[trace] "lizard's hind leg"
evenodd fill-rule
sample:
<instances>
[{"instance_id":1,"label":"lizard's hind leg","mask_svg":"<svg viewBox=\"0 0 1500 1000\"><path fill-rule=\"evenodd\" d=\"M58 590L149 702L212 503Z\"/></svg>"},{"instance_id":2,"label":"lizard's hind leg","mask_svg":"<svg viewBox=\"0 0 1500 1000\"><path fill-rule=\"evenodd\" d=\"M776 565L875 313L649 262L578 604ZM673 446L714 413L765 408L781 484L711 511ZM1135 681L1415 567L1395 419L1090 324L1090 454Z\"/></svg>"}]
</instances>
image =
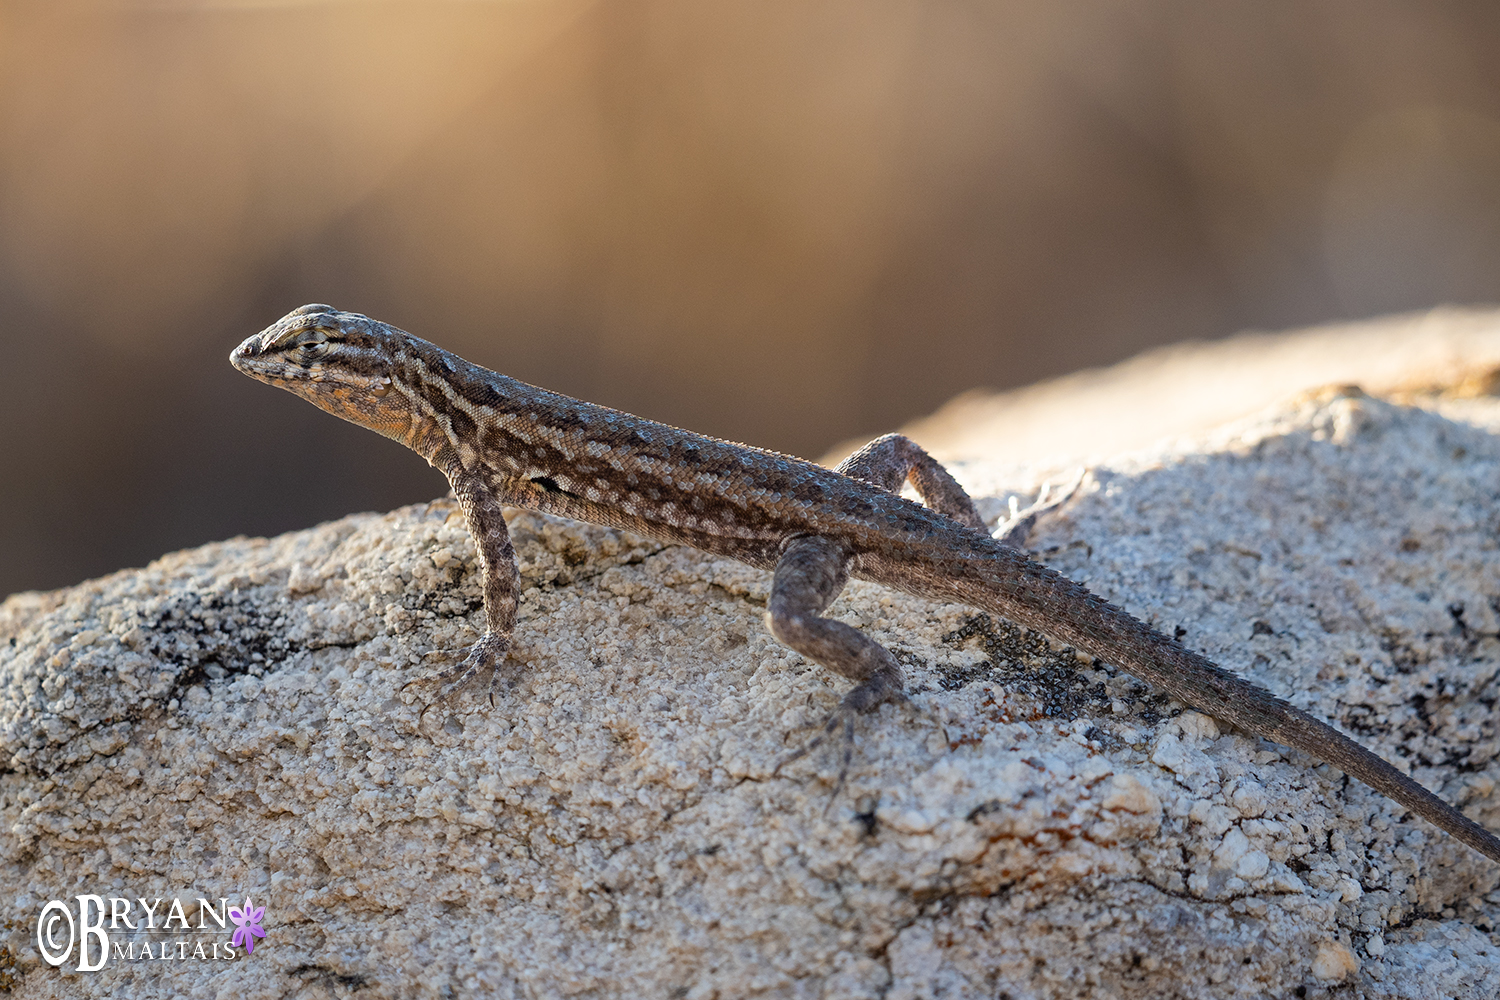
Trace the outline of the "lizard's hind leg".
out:
<instances>
[{"instance_id":1,"label":"lizard's hind leg","mask_svg":"<svg viewBox=\"0 0 1500 1000\"><path fill-rule=\"evenodd\" d=\"M928 506L968 527L987 534L988 529L965 490L940 463L909 438L893 433L877 438L843 461L835 470L842 474L875 485L890 492L898 493L908 479Z\"/></svg>"},{"instance_id":2,"label":"lizard's hind leg","mask_svg":"<svg viewBox=\"0 0 1500 1000\"><path fill-rule=\"evenodd\" d=\"M849 554L841 544L823 536L797 536L785 542L775 570L766 618L773 636L790 648L856 682L824 725L824 732L777 765L777 769L809 753L843 725L847 741L838 783L841 787L852 757L853 717L888 701L905 701L903 671L890 651L852 626L821 614L836 598L848 580Z\"/></svg>"}]
</instances>

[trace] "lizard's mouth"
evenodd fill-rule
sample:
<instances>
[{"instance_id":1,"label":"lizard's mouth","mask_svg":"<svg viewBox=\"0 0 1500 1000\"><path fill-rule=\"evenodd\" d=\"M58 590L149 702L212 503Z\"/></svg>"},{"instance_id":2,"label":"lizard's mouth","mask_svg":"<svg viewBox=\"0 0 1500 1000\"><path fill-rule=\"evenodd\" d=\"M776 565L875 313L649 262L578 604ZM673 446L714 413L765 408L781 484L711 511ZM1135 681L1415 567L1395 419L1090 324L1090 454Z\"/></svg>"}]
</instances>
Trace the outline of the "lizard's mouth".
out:
<instances>
[{"instance_id":1,"label":"lizard's mouth","mask_svg":"<svg viewBox=\"0 0 1500 1000\"><path fill-rule=\"evenodd\" d=\"M263 331L248 338L231 352L230 361L233 367L244 374L263 382L283 387L295 382L306 381L322 381L318 370L322 366L306 367L290 362L281 351L269 348L267 331Z\"/></svg>"}]
</instances>

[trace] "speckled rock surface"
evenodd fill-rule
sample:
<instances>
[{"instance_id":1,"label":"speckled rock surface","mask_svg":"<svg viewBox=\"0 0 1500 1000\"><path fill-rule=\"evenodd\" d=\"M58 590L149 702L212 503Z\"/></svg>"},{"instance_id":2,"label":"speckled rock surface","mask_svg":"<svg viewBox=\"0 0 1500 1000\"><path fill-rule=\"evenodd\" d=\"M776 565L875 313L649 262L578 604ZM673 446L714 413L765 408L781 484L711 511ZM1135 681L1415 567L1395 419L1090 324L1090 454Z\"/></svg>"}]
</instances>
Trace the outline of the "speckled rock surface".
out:
<instances>
[{"instance_id":1,"label":"speckled rock surface","mask_svg":"<svg viewBox=\"0 0 1500 1000\"><path fill-rule=\"evenodd\" d=\"M520 512L511 520L526 588L509 684L491 708L481 683L438 705L413 680L473 639L479 600L472 545L451 501L358 516L273 539L232 539L52 594L19 594L0 605L0 897L10 905L0 975L16 997L1089 997L1493 997L1500 993L1500 869L1337 772L1165 700L1125 674L973 612L854 583L831 611L892 647L907 666L914 708L882 707L861 730L846 788L835 796L837 750L774 769L836 702L846 684L775 643L761 623L768 574L607 530ZM1094 467L1082 493L1034 536L1038 556L1218 660L1344 728L1492 827L1499 828L1500 410L1491 399L1429 399L1426 409L1330 391L1284 402L1239 425ZM43 965L36 947L36 917L47 901L83 895L183 902L190 928L111 932L126 952L95 973ZM232 960L192 959L192 948L229 940L196 904L248 898L264 908L265 939ZM977 458L956 467L995 516L1039 471Z\"/></svg>"}]
</instances>

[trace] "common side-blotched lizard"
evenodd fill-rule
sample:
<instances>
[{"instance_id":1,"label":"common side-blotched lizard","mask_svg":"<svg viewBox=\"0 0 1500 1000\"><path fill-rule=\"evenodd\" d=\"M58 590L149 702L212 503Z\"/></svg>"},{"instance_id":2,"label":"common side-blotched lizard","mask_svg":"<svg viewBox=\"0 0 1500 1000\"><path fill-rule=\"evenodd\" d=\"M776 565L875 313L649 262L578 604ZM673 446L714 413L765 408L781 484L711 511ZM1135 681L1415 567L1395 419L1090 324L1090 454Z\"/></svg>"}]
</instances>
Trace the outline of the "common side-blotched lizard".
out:
<instances>
[{"instance_id":1,"label":"common side-blotched lizard","mask_svg":"<svg viewBox=\"0 0 1500 1000\"><path fill-rule=\"evenodd\" d=\"M1184 703L1246 731L1309 753L1361 780L1497 862L1500 840L1382 759L1324 723L1207 660L1009 544L1016 536L992 538L968 495L940 464L904 436L889 435L872 442L834 470L781 454L700 435L545 390L487 370L384 323L324 305L307 305L241 344L230 357L235 368L411 447L447 476L476 542L481 565L487 630L461 663L439 676L451 689L479 670L497 673L510 645L518 605L519 577L502 507L522 507L631 531L774 570L766 620L777 640L855 682L826 731L886 701L904 700L903 672L891 652L856 629L822 614L851 577L874 581L912 594L970 605L1046 633L1126 670ZM897 495L908 480L927 506Z\"/></svg>"}]
</instances>

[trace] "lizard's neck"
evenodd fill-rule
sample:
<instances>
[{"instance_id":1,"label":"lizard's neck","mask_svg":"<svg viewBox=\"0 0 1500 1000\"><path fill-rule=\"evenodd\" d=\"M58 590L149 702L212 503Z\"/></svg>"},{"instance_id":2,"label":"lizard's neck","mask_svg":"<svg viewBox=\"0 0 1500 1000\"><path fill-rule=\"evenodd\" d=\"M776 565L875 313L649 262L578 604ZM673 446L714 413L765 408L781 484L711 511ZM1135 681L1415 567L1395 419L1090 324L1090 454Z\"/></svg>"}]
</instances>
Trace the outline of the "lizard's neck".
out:
<instances>
[{"instance_id":1,"label":"lizard's neck","mask_svg":"<svg viewBox=\"0 0 1500 1000\"><path fill-rule=\"evenodd\" d=\"M487 450L494 447L493 435L505 414L525 409L537 388L480 367L414 337L392 368L399 372L397 383L410 402L410 420L398 439L446 473L456 456L468 472Z\"/></svg>"}]
</instances>

